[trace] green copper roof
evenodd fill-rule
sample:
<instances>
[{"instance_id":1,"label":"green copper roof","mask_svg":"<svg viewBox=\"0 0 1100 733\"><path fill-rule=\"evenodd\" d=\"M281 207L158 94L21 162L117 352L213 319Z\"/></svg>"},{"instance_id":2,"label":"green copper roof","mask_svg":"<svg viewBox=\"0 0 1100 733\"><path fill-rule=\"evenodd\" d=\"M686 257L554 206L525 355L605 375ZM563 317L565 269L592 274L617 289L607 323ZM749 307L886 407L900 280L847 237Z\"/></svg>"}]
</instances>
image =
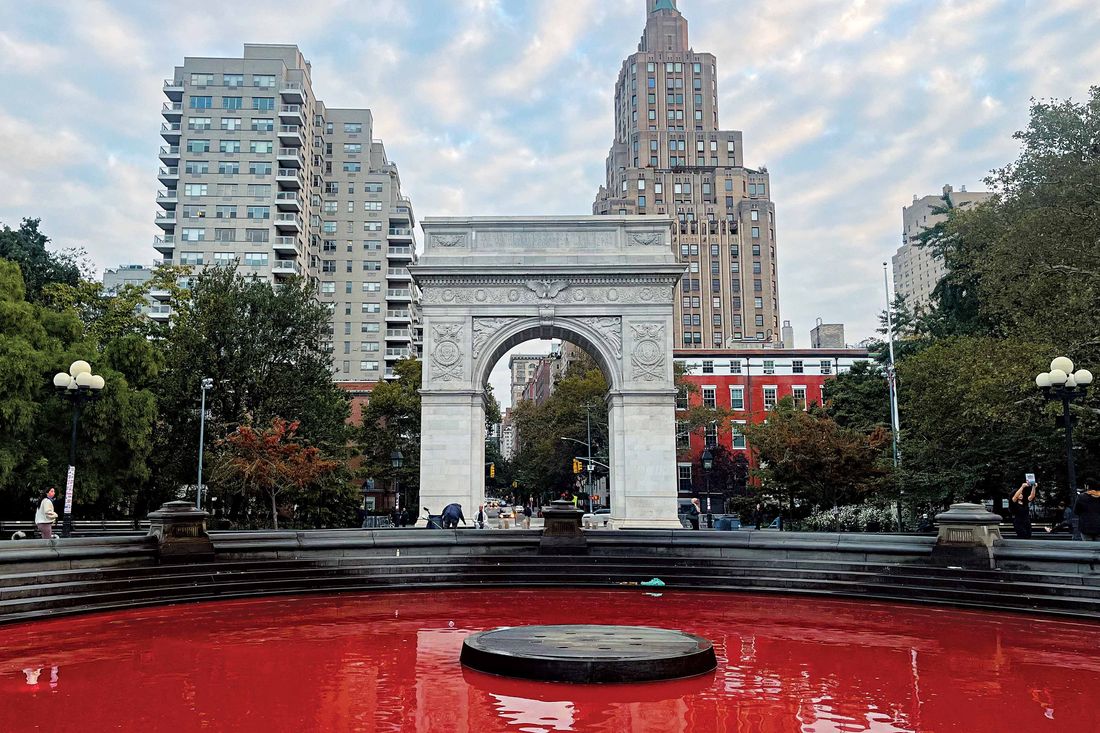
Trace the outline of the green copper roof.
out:
<instances>
[{"instance_id":1,"label":"green copper roof","mask_svg":"<svg viewBox=\"0 0 1100 733\"><path fill-rule=\"evenodd\" d=\"M656 1L651 12L654 12L665 9L666 10L671 10L675 11L676 9L675 5L673 0L656 0Z\"/></svg>"}]
</instances>

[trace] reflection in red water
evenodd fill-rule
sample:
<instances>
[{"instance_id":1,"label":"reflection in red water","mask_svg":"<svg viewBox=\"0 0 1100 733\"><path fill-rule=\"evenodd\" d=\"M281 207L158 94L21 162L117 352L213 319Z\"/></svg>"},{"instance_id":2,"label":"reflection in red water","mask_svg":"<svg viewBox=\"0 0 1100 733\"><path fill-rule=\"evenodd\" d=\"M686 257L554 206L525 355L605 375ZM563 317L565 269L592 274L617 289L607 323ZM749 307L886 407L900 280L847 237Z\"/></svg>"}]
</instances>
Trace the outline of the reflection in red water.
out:
<instances>
[{"instance_id":1,"label":"reflection in red water","mask_svg":"<svg viewBox=\"0 0 1100 733\"><path fill-rule=\"evenodd\" d=\"M0 627L0 730L285 731L434 731L462 733L572 731L695 732L969 731L1099 731L1100 625L882 604L695 592L497 590L385 593L323 597L310 596L188 605ZM720 665L714 674L682 681L638 685L578 686L511 680L464 670L456 660L466 634L502 625L568 623L572 622L658 625L704 635L714 642Z\"/></svg>"}]
</instances>

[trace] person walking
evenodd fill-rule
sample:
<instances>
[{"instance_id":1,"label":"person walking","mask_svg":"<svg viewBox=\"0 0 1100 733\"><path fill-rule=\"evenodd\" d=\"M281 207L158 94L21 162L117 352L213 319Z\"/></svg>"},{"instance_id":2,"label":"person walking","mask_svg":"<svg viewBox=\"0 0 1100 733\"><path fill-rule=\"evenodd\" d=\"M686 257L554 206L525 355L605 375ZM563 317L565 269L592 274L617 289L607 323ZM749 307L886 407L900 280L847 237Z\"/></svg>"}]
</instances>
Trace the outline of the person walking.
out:
<instances>
[{"instance_id":1,"label":"person walking","mask_svg":"<svg viewBox=\"0 0 1100 733\"><path fill-rule=\"evenodd\" d=\"M479 505L477 514L475 516L475 527L478 529L484 529L486 525L487 516L483 505Z\"/></svg>"},{"instance_id":2,"label":"person walking","mask_svg":"<svg viewBox=\"0 0 1100 733\"><path fill-rule=\"evenodd\" d=\"M1037 483L1025 481L1016 491L1011 498L1010 505L1016 537L1022 539L1030 539L1032 535L1032 527L1030 509L1031 502L1035 501L1037 493Z\"/></svg>"},{"instance_id":3,"label":"person walking","mask_svg":"<svg viewBox=\"0 0 1100 733\"><path fill-rule=\"evenodd\" d=\"M55 488L51 487L46 491L41 500L37 509L35 519L35 523L43 539L51 539L53 536L52 529L52 525L58 516L54 508L53 501L56 494Z\"/></svg>"},{"instance_id":4,"label":"person walking","mask_svg":"<svg viewBox=\"0 0 1100 733\"><path fill-rule=\"evenodd\" d=\"M457 503L453 503L445 506L441 515L444 529L454 529L458 527L459 520L465 525L466 521L463 515L461 505Z\"/></svg>"},{"instance_id":5,"label":"person walking","mask_svg":"<svg viewBox=\"0 0 1100 733\"><path fill-rule=\"evenodd\" d=\"M530 502L529 502L523 506L523 529L531 529L531 520L533 512L532 507Z\"/></svg>"},{"instance_id":6,"label":"person walking","mask_svg":"<svg viewBox=\"0 0 1100 733\"><path fill-rule=\"evenodd\" d=\"M1075 504L1075 513L1078 519L1079 530L1083 539L1089 541L1100 541L1100 482L1095 478L1089 478L1084 481L1085 492L1079 495Z\"/></svg>"},{"instance_id":7,"label":"person walking","mask_svg":"<svg viewBox=\"0 0 1100 733\"><path fill-rule=\"evenodd\" d=\"M693 498L688 509L687 517L692 529L695 530L700 530L700 522L701 508L698 498Z\"/></svg>"}]
</instances>

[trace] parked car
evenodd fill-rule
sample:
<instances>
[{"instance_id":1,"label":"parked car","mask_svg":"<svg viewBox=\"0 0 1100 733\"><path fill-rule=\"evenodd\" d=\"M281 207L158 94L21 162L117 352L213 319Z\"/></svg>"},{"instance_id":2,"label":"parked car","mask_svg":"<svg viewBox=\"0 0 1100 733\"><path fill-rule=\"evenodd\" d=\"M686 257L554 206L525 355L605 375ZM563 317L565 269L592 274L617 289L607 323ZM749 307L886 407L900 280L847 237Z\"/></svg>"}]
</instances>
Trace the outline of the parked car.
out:
<instances>
[{"instance_id":1,"label":"parked car","mask_svg":"<svg viewBox=\"0 0 1100 733\"><path fill-rule=\"evenodd\" d=\"M595 510L582 516L582 526L592 528L609 528L611 525L611 511L609 507L596 508Z\"/></svg>"},{"instance_id":2,"label":"parked car","mask_svg":"<svg viewBox=\"0 0 1100 733\"><path fill-rule=\"evenodd\" d=\"M510 519L514 517L514 512L513 507L504 503L499 506L498 514L499 518L508 518Z\"/></svg>"}]
</instances>

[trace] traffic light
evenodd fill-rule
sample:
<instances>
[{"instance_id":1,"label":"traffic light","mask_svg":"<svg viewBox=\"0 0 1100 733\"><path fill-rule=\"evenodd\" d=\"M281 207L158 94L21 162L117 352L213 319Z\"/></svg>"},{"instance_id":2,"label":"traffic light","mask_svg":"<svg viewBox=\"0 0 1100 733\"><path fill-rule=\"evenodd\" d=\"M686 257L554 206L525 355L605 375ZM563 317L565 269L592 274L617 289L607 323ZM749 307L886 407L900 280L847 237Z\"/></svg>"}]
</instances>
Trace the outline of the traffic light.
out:
<instances>
[{"instance_id":1,"label":"traffic light","mask_svg":"<svg viewBox=\"0 0 1100 733\"><path fill-rule=\"evenodd\" d=\"M577 474L581 473L583 469L582 463L579 459L573 458L573 473Z\"/></svg>"},{"instance_id":2,"label":"traffic light","mask_svg":"<svg viewBox=\"0 0 1100 733\"><path fill-rule=\"evenodd\" d=\"M518 481L514 480L512 483L512 487L513 489L518 488Z\"/></svg>"},{"instance_id":3,"label":"traffic light","mask_svg":"<svg viewBox=\"0 0 1100 733\"><path fill-rule=\"evenodd\" d=\"M489 466L489 474L490 478L495 478L495 463L490 463Z\"/></svg>"}]
</instances>

